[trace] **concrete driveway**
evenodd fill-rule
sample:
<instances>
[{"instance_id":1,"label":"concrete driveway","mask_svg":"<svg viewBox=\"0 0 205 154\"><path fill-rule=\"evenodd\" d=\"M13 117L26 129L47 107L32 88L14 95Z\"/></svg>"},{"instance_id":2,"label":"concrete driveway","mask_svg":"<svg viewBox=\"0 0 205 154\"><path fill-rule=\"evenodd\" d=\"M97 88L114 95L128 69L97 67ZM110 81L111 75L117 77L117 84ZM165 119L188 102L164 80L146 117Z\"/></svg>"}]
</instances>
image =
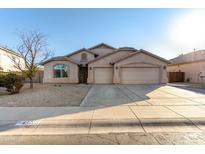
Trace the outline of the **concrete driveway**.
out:
<instances>
[{"instance_id":1,"label":"concrete driveway","mask_svg":"<svg viewBox=\"0 0 205 154\"><path fill-rule=\"evenodd\" d=\"M134 132L171 132L200 132L205 130L204 119L205 121L205 89L196 88L174 87L166 85L94 85L91 89L88 94L82 102L80 107L95 107L95 109L92 118L92 123L90 133L115 132L127 132L125 131ZM99 127L103 124L107 123L107 127ZM111 130L109 126L114 129Z\"/></svg>"},{"instance_id":2,"label":"concrete driveway","mask_svg":"<svg viewBox=\"0 0 205 154\"><path fill-rule=\"evenodd\" d=\"M193 88L189 89L185 89L163 85L93 85L87 95L82 102L80 106L85 107L92 107L109 106L126 105L124 106L131 105L143 105L148 106L146 105L159 106L188 106L192 105L193 106L197 106L204 105L205 101L205 89Z\"/></svg>"},{"instance_id":3,"label":"concrete driveway","mask_svg":"<svg viewBox=\"0 0 205 154\"><path fill-rule=\"evenodd\" d=\"M0 107L0 136L23 135L60 135L89 134L120 133L139 133L144 135L149 134L154 137L153 133L175 133L174 136L166 135L177 140L177 138L183 133L199 134L196 136L204 135L205 127L205 89L196 88L176 87L165 85L94 85L90 90L82 102L80 107L12 107ZM17 124L23 120L31 120L31 123L20 125ZM205 140L200 140L200 143L205 144ZM158 142L163 137L159 135ZM194 143L191 139L189 143Z\"/></svg>"}]
</instances>

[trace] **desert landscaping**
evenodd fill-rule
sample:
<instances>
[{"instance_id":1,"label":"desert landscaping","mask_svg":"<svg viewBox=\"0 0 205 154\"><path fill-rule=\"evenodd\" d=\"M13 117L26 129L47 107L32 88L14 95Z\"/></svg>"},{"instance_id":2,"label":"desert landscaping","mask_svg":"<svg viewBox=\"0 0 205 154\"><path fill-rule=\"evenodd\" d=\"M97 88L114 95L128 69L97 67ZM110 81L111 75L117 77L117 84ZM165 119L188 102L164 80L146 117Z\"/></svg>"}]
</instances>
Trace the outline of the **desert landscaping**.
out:
<instances>
[{"instance_id":1,"label":"desert landscaping","mask_svg":"<svg viewBox=\"0 0 205 154\"><path fill-rule=\"evenodd\" d=\"M3 107L42 107L73 106L79 106L82 100L87 94L91 86L87 85L73 85L65 84L61 85L57 84L58 85L52 84L44 84L46 85L40 84L34 84L34 88L33 89L29 89L29 85L25 84L23 88L21 89L20 93L12 95L6 92L5 88L0 88L0 106Z\"/></svg>"}]
</instances>

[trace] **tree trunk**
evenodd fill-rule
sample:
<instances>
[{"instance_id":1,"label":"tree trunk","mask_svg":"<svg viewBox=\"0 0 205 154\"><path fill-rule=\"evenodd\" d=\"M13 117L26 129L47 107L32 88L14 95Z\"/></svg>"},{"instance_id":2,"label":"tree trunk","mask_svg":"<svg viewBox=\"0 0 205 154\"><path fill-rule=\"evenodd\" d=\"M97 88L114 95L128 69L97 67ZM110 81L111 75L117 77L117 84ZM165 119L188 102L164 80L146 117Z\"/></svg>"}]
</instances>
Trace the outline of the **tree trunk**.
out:
<instances>
[{"instance_id":1,"label":"tree trunk","mask_svg":"<svg viewBox=\"0 0 205 154\"><path fill-rule=\"evenodd\" d=\"M33 78L31 76L30 81L30 89L33 89Z\"/></svg>"}]
</instances>

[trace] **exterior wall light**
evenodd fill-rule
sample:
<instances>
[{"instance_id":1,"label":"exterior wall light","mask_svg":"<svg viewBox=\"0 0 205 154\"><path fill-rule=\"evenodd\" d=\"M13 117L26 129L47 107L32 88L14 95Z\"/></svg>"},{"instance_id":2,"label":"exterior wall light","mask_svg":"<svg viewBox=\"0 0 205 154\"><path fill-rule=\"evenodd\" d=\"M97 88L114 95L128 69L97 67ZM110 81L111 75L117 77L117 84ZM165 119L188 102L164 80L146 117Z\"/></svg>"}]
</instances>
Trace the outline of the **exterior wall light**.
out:
<instances>
[{"instance_id":1,"label":"exterior wall light","mask_svg":"<svg viewBox=\"0 0 205 154\"><path fill-rule=\"evenodd\" d=\"M163 66L163 69L166 69L166 66Z\"/></svg>"},{"instance_id":2,"label":"exterior wall light","mask_svg":"<svg viewBox=\"0 0 205 154\"><path fill-rule=\"evenodd\" d=\"M116 71L118 68L119 67L115 67Z\"/></svg>"},{"instance_id":3,"label":"exterior wall light","mask_svg":"<svg viewBox=\"0 0 205 154\"><path fill-rule=\"evenodd\" d=\"M88 68L91 70L92 70L92 67Z\"/></svg>"}]
</instances>

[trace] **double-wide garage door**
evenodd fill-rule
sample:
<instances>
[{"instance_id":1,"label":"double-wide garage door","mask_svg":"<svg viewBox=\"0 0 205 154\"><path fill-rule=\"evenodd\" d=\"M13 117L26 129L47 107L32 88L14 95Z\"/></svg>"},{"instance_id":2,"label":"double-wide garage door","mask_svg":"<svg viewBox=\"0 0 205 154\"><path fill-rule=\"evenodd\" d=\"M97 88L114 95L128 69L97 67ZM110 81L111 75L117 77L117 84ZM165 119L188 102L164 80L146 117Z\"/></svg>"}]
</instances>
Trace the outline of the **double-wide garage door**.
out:
<instances>
[{"instance_id":1,"label":"double-wide garage door","mask_svg":"<svg viewBox=\"0 0 205 154\"><path fill-rule=\"evenodd\" d=\"M107 68L109 67L105 68L98 68L96 67L94 71L94 82L98 84L109 84L113 83L113 68Z\"/></svg>"},{"instance_id":2,"label":"double-wide garage door","mask_svg":"<svg viewBox=\"0 0 205 154\"><path fill-rule=\"evenodd\" d=\"M123 67L125 68L121 68L120 79L120 83L123 84L158 84L160 79L160 77L159 68L153 67L155 68L149 67L150 68L146 67L142 68L143 67ZM112 84L113 82L113 68L103 68L98 67L100 68L95 68L94 73L94 83L99 84Z\"/></svg>"},{"instance_id":3,"label":"double-wide garage door","mask_svg":"<svg viewBox=\"0 0 205 154\"><path fill-rule=\"evenodd\" d=\"M131 68L131 67L129 68L121 68L121 84L158 84L159 82L160 73L159 72L159 68L145 68L135 67Z\"/></svg>"}]
</instances>

